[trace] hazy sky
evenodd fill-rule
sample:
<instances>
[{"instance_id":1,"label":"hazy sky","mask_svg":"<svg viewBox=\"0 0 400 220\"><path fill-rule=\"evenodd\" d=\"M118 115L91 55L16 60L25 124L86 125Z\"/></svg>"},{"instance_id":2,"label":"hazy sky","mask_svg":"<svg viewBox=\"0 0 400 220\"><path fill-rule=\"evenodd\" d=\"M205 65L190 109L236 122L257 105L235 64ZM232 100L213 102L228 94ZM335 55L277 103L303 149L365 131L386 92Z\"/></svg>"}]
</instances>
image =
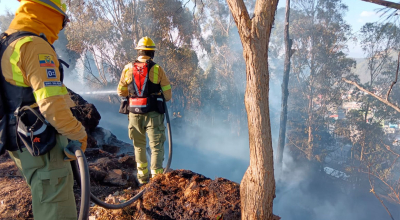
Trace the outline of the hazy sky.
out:
<instances>
[{"instance_id":1,"label":"hazy sky","mask_svg":"<svg viewBox=\"0 0 400 220\"><path fill-rule=\"evenodd\" d=\"M371 3L367 3L360 0L346 0L342 1L349 6L349 10L346 14L345 20L351 25L354 32L358 31L366 22L371 22L378 21L382 20L378 14L376 9L383 8ZM0 14L4 14L6 10L15 11L18 6L18 0L0 0ZM362 50L353 42L349 42L349 56L357 58L363 57ZM279 7L285 7L286 1L284 0L280 0Z\"/></svg>"}]
</instances>

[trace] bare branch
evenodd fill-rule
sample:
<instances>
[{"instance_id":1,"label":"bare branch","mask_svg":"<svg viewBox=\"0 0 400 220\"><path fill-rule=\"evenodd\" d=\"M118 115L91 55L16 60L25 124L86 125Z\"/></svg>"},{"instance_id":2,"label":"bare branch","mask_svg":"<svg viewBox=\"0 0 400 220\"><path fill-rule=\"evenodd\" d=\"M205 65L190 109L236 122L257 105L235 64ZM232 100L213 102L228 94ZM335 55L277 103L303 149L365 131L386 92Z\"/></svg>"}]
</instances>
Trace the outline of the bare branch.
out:
<instances>
[{"instance_id":1,"label":"bare branch","mask_svg":"<svg viewBox=\"0 0 400 220\"><path fill-rule=\"evenodd\" d=\"M370 193L371 191L374 195L380 202L387 212L391 218L393 220L394 220L394 219L387 207L386 207L384 203L380 198L375 191L374 186L371 180L370 173L371 173L370 171L370 167L368 167L369 172L368 173L369 182L371 187Z\"/></svg>"},{"instance_id":2,"label":"bare branch","mask_svg":"<svg viewBox=\"0 0 400 220\"><path fill-rule=\"evenodd\" d=\"M93 73L92 68L90 64L90 61L86 53L85 54L85 58L89 61L87 62L88 66L87 68L89 71L90 75L91 75L98 81L100 85L104 85L103 84Z\"/></svg>"},{"instance_id":3,"label":"bare branch","mask_svg":"<svg viewBox=\"0 0 400 220\"><path fill-rule=\"evenodd\" d=\"M349 84L351 84L355 86L360 90L367 93L380 101L385 104L391 107L398 112L400 112L400 107L394 104L389 101L382 98L370 91L369 91L361 86L355 82L350 80L345 79L347 78L342 78L342 80Z\"/></svg>"},{"instance_id":4,"label":"bare branch","mask_svg":"<svg viewBox=\"0 0 400 220\"><path fill-rule=\"evenodd\" d=\"M389 101L389 96L392 89L395 83L396 85L398 77L400 62L400 51L398 55L397 67L395 81L393 81L387 93L387 95L386 100Z\"/></svg>"},{"instance_id":5,"label":"bare branch","mask_svg":"<svg viewBox=\"0 0 400 220\"><path fill-rule=\"evenodd\" d=\"M384 145L385 147L388 151L397 156L392 163L392 166L391 164L390 169L392 169L396 163L398 159L400 156L400 155L396 153L392 150L391 150L390 146L389 146L385 144Z\"/></svg>"},{"instance_id":6,"label":"bare branch","mask_svg":"<svg viewBox=\"0 0 400 220\"><path fill-rule=\"evenodd\" d=\"M377 179L381 181L381 183L382 183L393 193L395 198L394 199L392 195L391 197L396 203L400 203L400 196L399 194L392 185L391 185L385 180L381 177L373 172L370 171L370 166L368 172L366 171L361 170L361 172L366 174L371 175Z\"/></svg>"},{"instance_id":7,"label":"bare branch","mask_svg":"<svg viewBox=\"0 0 400 220\"><path fill-rule=\"evenodd\" d=\"M190 1L191 0L187 0L186 3L182 4L184 5L182 6L176 10L176 13L183 11L186 6ZM194 1L193 12L193 17L195 14L195 10L197 6L197 0ZM200 13L202 14L204 10L204 4L203 0L200 0L200 1L202 5L203 6L201 11Z\"/></svg>"},{"instance_id":8,"label":"bare branch","mask_svg":"<svg viewBox=\"0 0 400 220\"><path fill-rule=\"evenodd\" d=\"M185 6L186 8L186 6L190 1L191 0L187 0L186 3L182 4L184 5L182 6L176 10L176 14L178 12L181 12L182 11Z\"/></svg>"},{"instance_id":9,"label":"bare branch","mask_svg":"<svg viewBox=\"0 0 400 220\"><path fill-rule=\"evenodd\" d=\"M376 4L387 7L400 10L400 5L399 3L395 3L390 1L380 0L363 0L361 1L368 2Z\"/></svg>"}]
</instances>

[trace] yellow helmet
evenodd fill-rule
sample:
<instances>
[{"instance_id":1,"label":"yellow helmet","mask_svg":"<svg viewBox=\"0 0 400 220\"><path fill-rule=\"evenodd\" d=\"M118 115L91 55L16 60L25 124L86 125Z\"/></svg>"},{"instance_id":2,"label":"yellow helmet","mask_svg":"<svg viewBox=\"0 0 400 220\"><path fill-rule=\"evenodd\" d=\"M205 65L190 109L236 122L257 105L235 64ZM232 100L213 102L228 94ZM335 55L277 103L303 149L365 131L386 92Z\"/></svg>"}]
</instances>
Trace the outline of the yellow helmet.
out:
<instances>
[{"instance_id":1,"label":"yellow helmet","mask_svg":"<svg viewBox=\"0 0 400 220\"><path fill-rule=\"evenodd\" d=\"M150 50L154 51L157 50L155 44L152 39L146 36L146 37L141 38L138 43L136 48L134 49L139 50Z\"/></svg>"},{"instance_id":2,"label":"yellow helmet","mask_svg":"<svg viewBox=\"0 0 400 220\"><path fill-rule=\"evenodd\" d=\"M64 28L67 23L68 22L70 21L66 13L67 9L67 7L66 0L23 0L25 1L29 1L38 3L45 6L58 12L64 16L63 27ZM17 0L20 1L22 0Z\"/></svg>"}]
</instances>

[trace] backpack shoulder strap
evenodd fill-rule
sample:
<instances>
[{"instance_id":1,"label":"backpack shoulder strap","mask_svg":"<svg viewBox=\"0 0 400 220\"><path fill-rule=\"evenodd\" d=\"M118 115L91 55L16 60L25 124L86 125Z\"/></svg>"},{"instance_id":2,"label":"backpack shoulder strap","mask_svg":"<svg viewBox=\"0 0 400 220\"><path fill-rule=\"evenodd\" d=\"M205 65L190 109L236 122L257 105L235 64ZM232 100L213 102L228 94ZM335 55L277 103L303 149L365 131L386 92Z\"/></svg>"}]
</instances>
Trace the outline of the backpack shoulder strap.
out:
<instances>
[{"instance_id":1,"label":"backpack shoulder strap","mask_svg":"<svg viewBox=\"0 0 400 220\"><path fill-rule=\"evenodd\" d=\"M2 33L0 36L0 43L1 47L0 52L0 61L5 51L10 44L16 40L23 37L28 36L38 36L37 34L30 32L24 31L20 31L9 35L6 33Z\"/></svg>"},{"instance_id":2,"label":"backpack shoulder strap","mask_svg":"<svg viewBox=\"0 0 400 220\"><path fill-rule=\"evenodd\" d=\"M0 61L5 51L10 44L16 40L23 37L28 36L36 36L41 38L47 42L52 48L55 52L55 49L53 45L49 43L45 35L43 34L38 35L34 33L26 31L19 31L9 35L6 33L5 32L0 35L0 46L1 44L0 53ZM63 68L62 65L67 66L65 67L69 68L69 64L64 61L65 60L59 59L58 59L60 63L60 68L59 66L60 72L60 81L63 82L64 74ZM0 71L1 73L1 69Z\"/></svg>"},{"instance_id":3,"label":"backpack shoulder strap","mask_svg":"<svg viewBox=\"0 0 400 220\"><path fill-rule=\"evenodd\" d=\"M153 77L153 81L155 82L151 82L157 85L160 85L156 82L158 82L158 77L159 79L158 74L159 76L158 69L156 66L158 64L156 63L152 60L151 59L147 61L148 65L148 69L149 73L150 71L154 66L153 75L154 73ZM150 80L150 79L151 78L147 79Z\"/></svg>"},{"instance_id":4,"label":"backpack shoulder strap","mask_svg":"<svg viewBox=\"0 0 400 220\"><path fill-rule=\"evenodd\" d=\"M4 53L10 44L16 40L23 37L28 36L37 36L36 34L29 32L24 31L20 31L9 35L6 33L2 33L0 36L0 63ZM3 74L2 75L1 64L0 66L0 84L1 84L6 81L5 80ZM4 103L3 101L5 100L2 88L0 88L0 95L2 100L0 104L0 105L4 105Z\"/></svg>"},{"instance_id":5,"label":"backpack shoulder strap","mask_svg":"<svg viewBox=\"0 0 400 220\"><path fill-rule=\"evenodd\" d=\"M2 57L4 54L4 53L10 44L16 40L23 37L28 36L39 36L31 32L23 31L19 31L9 35L10 34L5 33L5 32L0 35L0 63L2 58ZM1 64L0 67L0 82L4 79L1 68Z\"/></svg>"},{"instance_id":6,"label":"backpack shoulder strap","mask_svg":"<svg viewBox=\"0 0 400 220\"><path fill-rule=\"evenodd\" d=\"M148 70L149 72L151 68L155 65L157 64L151 59L147 60L146 62L148 65Z\"/></svg>"}]
</instances>

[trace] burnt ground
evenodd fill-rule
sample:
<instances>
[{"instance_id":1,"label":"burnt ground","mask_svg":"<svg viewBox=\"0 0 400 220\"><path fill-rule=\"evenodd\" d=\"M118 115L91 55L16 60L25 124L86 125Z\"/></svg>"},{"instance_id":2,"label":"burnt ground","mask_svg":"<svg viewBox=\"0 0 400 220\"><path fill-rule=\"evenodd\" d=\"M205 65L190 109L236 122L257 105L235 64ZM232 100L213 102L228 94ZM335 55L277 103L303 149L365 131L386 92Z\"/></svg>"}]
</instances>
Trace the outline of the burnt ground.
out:
<instances>
[{"instance_id":1,"label":"burnt ground","mask_svg":"<svg viewBox=\"0 0 400 220\"><path fill-rule=\"evenodd\" d=\"M90 210L91 216L90 220L97 219L101 220L118 219L167 220L171 219L200 220L212 219L221 220L231 220L240 219L240 189L238 184L223 178L212 180L202 175L186 170L176 170L153 178L150 182L139 189L135 176L137 171L134 156L121 154L117 156L118 146L106 145L100 149L95 138L89 134L98 126L101 117L94 105L87 102L80 96L70 91L70 94L76 105L74 112L76 117L85 127L88 134L88 147L85 152L89 165L91 184L91 192L97 197L108 203L117 203L126 201L135 195L141 189L146 189L143 197L128 207L121 210L107 210L93 204ZM31 201L31 194L29 188L14 163L7 154L0 156L0 219L14 220L21 219L33 219ZM75 182L74 190L78 210L80 203L80 190Z\"/></svg>"},{"instance_id":2,"label":"burnt ground","mask_svg":"<svg viewBox=\"0 0 400 220\"><path fill-rule=\"evenodd\" d=\"M24 179L20 175L18 170L13 161L6 155L2 155L4 156L0 156L0 219L32 219L31 202L31 196L29 188Z\"/></svg>"},{"instance_id":3,"label":"burnt ground","mask_svg":"<svg viewBox=\"0 0 400 220\"><path fill-rule=\"evenodd\" d=\"M148 220L171 219L240 219L240 196L238 184L222 178L212 180L202 175L186 170L174 170L164 175L160 175L154 178L147 184L141 187L146 189L143 197L125 209L119 210L107 210L92 204L91 215L97 219L144 219ZM99 149L89 149L86 153L89 162L91 181L91 190L93 194L109 203L117 203L126 201L140 191L135 177L136 173L136 164L133 156L112 154ZM0 219L33 219L31 207L31 196L29 188L11 159L6 155L2 155L0 159ZM75 183L74 189L78 212L80 203L80 190Z\"/></svg>"},{"instance_id":4,"label":"burnt ground","mask_svg":"<svg viewBox=\"0 0 400 220\"><path fill-rule=\"evenodd\" d=\"M116 156L99 149L96 150L96 158L93 154L93 149L88 151L88 160L90 168L91 182L91 190L93 194L102 199L116 192L129 188L137 189L138 187L137 183L134 177L135 173L136 165L132 156ZM33 219L31 201L31 195L30 190L24 179L20 174L16 166L7 153L4 155L0 156L0 219ZM74 190L78 211L80 204L80 189L75 182Z\"/></svg>"},{"instance_id":5,"label":"burnt ground","mask_svg":"<svg viewBox=\"0 0 400 220\"><path fill-rule=\"evenodd\" d=\"M217 220L227 219L231 220L240 219L240 200L239 185L231 181L221 178L212 180L202 175L186 170L175 170L166 174L160 175L154 178L146 185L141 188L146 190L143 197L129 207L122 210L108 210L98 207L92 208L97 219L105 220L108 219L141 219L145 220L196 219L219 219ZM124 192L117 196L110 196L109 200L116 202L121 201L125 201L131 197L130 191Z\"/></svg>"}]
</instances>

